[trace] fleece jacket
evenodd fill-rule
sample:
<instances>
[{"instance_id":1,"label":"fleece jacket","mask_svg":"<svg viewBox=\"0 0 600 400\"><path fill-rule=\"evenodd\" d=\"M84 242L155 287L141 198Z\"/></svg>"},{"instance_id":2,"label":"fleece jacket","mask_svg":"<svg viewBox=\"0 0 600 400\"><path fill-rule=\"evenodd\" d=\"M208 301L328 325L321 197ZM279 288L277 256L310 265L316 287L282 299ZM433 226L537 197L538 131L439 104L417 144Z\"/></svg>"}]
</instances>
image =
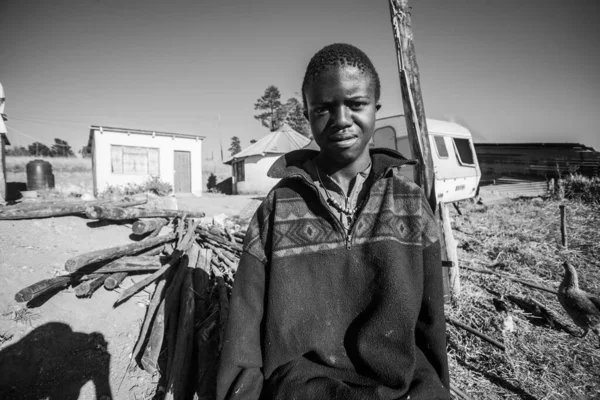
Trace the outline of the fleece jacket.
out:
<instances>
[{"instance_id":1,"label":"fleece jacket","mask_svg":"<svg viewBox=\"0 0 600 400\"><path fill-rule=\"evenodd\" d=\"M260 399L299 400L328 399L353 400L376 399L381 400L402 399L419 400L450 399L443 302L443 290L438 225L419 187L400 173L400 168L409 162L394 150L372 149L372 187L348 232L324 202L303 164L318 153L313 150L298 150L282 156L269 171L269 176L281 178L258 209L248 228L231 298L231 308L220 358L217 385L217 399Z\"/></svg>"}]
</instances>

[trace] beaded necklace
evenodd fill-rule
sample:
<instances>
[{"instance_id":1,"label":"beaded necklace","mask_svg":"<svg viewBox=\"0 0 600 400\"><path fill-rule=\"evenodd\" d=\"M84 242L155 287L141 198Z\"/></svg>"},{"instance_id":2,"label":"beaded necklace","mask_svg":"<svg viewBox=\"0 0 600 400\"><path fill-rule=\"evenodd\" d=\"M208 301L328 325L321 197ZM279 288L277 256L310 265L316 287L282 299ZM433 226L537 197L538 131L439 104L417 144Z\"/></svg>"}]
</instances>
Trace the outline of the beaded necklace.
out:
<instances>
[{"instance_id":1,"label":"beaded necklace","mask_svg":"<svg viewBox=\"0 0 600 400\"><path fill-rule=\"evenodd\" d=\"M338 201L337 201L331 197L328 190L325 186L322 181L319 172L319 168L316 164L316 169L317 175L319 182L324 189L327 197L327 202L337 210L340 212L345 214L349 216L353 216L356 212L358 207L351 208L340 205Z\"/></svg>"}]
</instances>

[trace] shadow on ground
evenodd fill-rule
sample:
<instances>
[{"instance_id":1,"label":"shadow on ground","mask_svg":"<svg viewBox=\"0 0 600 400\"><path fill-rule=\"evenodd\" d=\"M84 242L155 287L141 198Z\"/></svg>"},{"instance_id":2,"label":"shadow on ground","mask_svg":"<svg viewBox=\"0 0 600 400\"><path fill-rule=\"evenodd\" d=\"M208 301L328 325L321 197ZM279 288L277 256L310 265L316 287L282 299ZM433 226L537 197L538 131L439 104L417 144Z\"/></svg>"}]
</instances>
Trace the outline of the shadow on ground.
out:
<instances>
[{"instance_id":1,"label":"shadow on ground","mask_svg":"<svg viewBox=\"0 0 600 400\"><path fill-rule=\"evenodd\" d=\"M24 182L7 182L6 185L6 200L9 201L13 201L18 199L21 198L21 192L27 190L27 184Z\"/></svg>"},{"instance_id":2,"label":"shadow on ground","mask_svg":"<svg viewBox=\"0 0 600 400\"><path fill-rule=\"evenodd\" d=\"M63 323L51 322L36 328L18 342L8 346L0 351L0 399L24 399L75 400L79 398L81 388L89 381L93 382L96 392L96 399L112 398L109 382L110 355L107 350L107 343L102 334L95 332L89 334L73 331L69 325Z\"/></svg>"}]
</instances>

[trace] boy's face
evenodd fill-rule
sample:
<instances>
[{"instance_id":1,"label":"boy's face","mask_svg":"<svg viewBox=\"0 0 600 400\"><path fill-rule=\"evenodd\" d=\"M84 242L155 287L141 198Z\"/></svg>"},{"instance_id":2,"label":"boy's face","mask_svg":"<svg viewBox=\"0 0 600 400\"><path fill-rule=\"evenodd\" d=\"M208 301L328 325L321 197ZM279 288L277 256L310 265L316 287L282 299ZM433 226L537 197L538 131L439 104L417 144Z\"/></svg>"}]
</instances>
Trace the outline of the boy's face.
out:
<instances>
[{"instance_id":1,"label":"boy's face","mask_svg":"<svg viewBox=\"0 0 600 400\"><path fill-rule=\"evenodd\" d=\"M314 78L306 87L305 94L307 105L307 115L315 141L321 149L321 153L341 165L347 165L365 157L369 157L368 144L373 134L375 126L375 115L379 106L375 98L375 86L369 74L363 72L354 66L339 66L327 69Z\"/></svg>"}]
</instances>

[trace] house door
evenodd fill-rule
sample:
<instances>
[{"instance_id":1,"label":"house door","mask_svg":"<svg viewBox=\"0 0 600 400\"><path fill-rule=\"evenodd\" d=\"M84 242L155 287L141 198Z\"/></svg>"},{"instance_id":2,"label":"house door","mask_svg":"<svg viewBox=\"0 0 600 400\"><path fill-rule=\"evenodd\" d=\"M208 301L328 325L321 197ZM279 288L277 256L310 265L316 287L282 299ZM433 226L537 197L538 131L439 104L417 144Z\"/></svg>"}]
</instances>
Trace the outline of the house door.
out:
<instances>
[{"instance_id":1,"label":"house door","mask_svg":"<svg viewBox=\"0 0 600 400\"><path fill-rule=\"evenodd\" d=\"M187 151L174 151L174 193L191 193L191 153Z\"/></svg>"}]
</instances>

